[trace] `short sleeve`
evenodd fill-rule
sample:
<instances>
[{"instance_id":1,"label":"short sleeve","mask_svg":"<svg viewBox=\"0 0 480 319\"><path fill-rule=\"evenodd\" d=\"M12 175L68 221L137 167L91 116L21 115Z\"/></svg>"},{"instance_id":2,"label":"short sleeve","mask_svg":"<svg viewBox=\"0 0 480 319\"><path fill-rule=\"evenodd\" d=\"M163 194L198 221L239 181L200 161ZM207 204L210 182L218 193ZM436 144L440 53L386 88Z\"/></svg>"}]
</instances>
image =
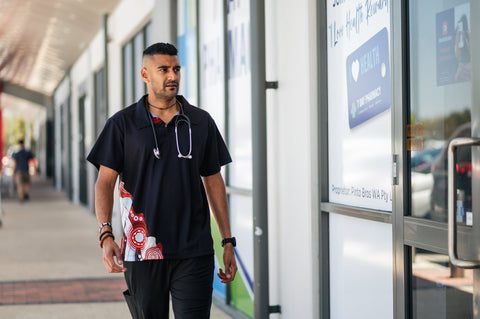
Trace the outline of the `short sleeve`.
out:
<instances>
[{"instance_id":1,"label":"short sleeve","mask_svg":"<svg viewBox=\"0 0 480 319\"><path fill-rule=\"evenodd\" d=\"M111 168L121 174L123 169L124 149L124 135L118 123L111 117L106 123L102 131L89 154L87 157L87 161L91 162L98 170L101 165Z\"/></svg>"},{"instance_id":2,"label":"short sleeve","mask_svg":"<svg viewBox=\"0 0 480 319\"><path fill-rule=\"evenodd\" d=\"M208 134L204 156L203 162L200 167L200 174L203 176L209 176L215 174L219 172L222 166L232 162L232 160L227 147L213 119L208 115L209 124L208 122Z\"/></svg>"}]
</instances>

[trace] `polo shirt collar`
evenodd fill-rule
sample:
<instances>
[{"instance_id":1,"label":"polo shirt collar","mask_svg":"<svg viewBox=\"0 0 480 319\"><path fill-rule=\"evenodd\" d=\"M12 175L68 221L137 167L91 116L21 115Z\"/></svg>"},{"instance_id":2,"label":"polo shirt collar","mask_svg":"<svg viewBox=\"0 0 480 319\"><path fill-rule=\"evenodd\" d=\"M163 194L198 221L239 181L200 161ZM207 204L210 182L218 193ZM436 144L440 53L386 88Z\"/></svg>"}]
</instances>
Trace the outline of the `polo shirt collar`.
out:
<instances>
[{"instance_id":1,"label":"polo shirt collar","mask_svg":"<svg viewBox=\"0 0 480 319\"><path fill-rule=\"evenodd\" d=\"M140 99L139 99L136 105L135 116L136 125L138 129L139 129L150 126L150 120L149 120L145 105L147 95L145 95Z\"/></svg>"},{"instance_id":2,"label":"polo shirt collar","mask_svg":"<svg viewBox=\"0 0 480 319\"><path fill-rule=\"evenodd\" d=\"M150 121L146 108L146 100L149 95L145 95L141 98L140 98L136 104L135 117L136 125L138 129L140 129L151 126ZM177 99L183 106L184 113L188 116L192 125L200 123L200 117L198 112L195 112L195 107L189 104L189 102L181 95L177 95Z\"/></svg>"},{"instance_id":3,"label":"polo shirt collar","mask_svg":"<svg viewBox=\"0 0 480 319\"><path fill-rule=\"evenodd\" d=\"M197 111L197 107L196 107L192 105L181 95L177 95L177 100L182 104L184 113L188 116L192 125L195 124L199 124L200 122L200 112Z\"/></svg>"}]
</instances>

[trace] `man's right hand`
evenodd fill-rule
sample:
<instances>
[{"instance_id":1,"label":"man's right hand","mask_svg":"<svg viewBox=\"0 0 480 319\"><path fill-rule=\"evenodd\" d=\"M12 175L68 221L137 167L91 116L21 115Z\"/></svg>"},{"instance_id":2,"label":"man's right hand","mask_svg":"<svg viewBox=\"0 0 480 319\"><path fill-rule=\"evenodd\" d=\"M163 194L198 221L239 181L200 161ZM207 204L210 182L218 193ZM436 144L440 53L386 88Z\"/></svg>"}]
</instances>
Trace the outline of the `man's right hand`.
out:
<instances>
[{"instance_id":1,"label":"man's right hand","mask_svg":"<svg viewBox=\"0 0 480 319\"><path fill-rule=\"evenodd\" d=\"M104 239L103 246L103 261L109 273L121 273L126 271L127 269L120 265L123 265L123 259L122 261L121 251L118 245L117 245L112 237Z\"/></svg>"}]
</instances>

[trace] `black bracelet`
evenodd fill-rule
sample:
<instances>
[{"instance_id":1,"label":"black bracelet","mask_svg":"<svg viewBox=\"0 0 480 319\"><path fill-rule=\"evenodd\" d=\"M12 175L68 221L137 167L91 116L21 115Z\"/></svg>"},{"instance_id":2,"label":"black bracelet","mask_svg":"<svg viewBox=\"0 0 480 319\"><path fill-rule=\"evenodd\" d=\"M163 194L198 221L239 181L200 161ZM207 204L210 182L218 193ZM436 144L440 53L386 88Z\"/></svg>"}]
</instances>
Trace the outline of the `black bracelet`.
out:
<instances>
[{"instance_id":1,"label":"black bracelet","mask_svg":"<svg viewBox=\"0 0 480 319\"><path fill-rule=\"evenodd\" d=\"M100 242L100 248L103 248L103 244L106 239L109 238L113 238L111 239L115 240L115 238L113 234L108 234L104 236Z\"/></svg>"},{"instance_id":2,"label":"black bracelet","mask_svg":"<svg viewBox=\"0 0 480 319\"><path fill-rule=\"evenodd\" d=\"M106 226L110 226L110 228L112 228L112 224L110 222L106 221L102 223L99 227L99 233L100 233L102 229Z\"/></svg>"},{"instance_id":3,"label":"black bracelet","mask_svg":"<svg viewBox=\"0 0 480 319\"><path fill-rule=\"evenodd\" d=\"M101 232L99 239L99 241L101 241L103 236L107 234L112 234L113 235L112 231L106 231L102 233Z\"/></svg>"}]
</instances>

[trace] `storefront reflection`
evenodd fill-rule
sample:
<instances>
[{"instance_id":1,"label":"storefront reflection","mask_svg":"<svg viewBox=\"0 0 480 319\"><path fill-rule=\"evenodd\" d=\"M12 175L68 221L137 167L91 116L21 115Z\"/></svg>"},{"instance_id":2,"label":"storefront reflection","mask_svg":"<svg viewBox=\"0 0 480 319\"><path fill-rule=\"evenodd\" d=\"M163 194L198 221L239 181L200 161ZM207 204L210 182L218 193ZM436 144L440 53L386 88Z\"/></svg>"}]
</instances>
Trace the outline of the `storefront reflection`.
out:
<instances>
[{"instance_id":1,"label":"storefront reflection","mask_svg":"<svg viewBox=\"0 0 480 319\"><path fill-rule=\"evenodd\" d=\"M472 306L473 296L473 271L456 268L449 263L448 256L434 253L416 248L412 248L412 270L411 285L412 289L411 312L411 318L416 319L466 319L473 318Z\"/></svg>"},{"instance_id":2,"label":"storefront reflection","mask_svg":"<svg viewBox=\"0 0 480 319\"><path fill-rule=\"evenodd\" d=\"M448 160L448 145L452 139L462 137L471 137L471 124L469 122L459 126L444 144L442 148L434 147L427 148L417 153L412 152L411 161L412 214L413 216L431 219L436 221L447 222ZM464 212L458 216L458 222L466 224L466 215L472 211L472 172L471 147L459 148L456 153L457 159L456 163L457 193L457 207Z\"/></svg>"},{"instance_id":3,"label":"storefront reflection","mask_svg":"<svg viewBox=\"0 0 480 319\"><path fill-rule=\"evenodd\" d=\"M409 1L409 68L410 72L409 125L418 129L407 136L407 150L411 151L410 157L411 183L411 200L410 215L442 222L446 222L447 194L447 175L448 145L450 140L457 137L471 137L470 126L473 106L472 101L471 64L473 57L471 53L470 41L475 35L475 30L471 30L470 0L445 0L447 1L424 0L420 1ZM459 197L463 198L463 211L471 210L471 149L463 148L458 152L457 171ZM408 146L412 140L418 142L412 146Z\"/></svg>"},{"instance_id":4,"label":"storefront reflection","mask_svg":"<svg viewBox=\"0 0 480 319\"><path fill-rule=\"evenodd\" d=\"M448 172L448 145L453 138L466 137L471 137L471 124L467 123L460 126L451 136L441 154L432 166L432 172L434 181L431 198L431 219L442 222L446 222L447 218L447 200L448 182L447 178ZM462 201L463 208L464 212L472 212L472 174L471 147L464 147L457 150L456 154L457 158L456 165L456 178L457 200ZM465 223L465 213L457 221Z\"/></svg>"}]
</instances>

